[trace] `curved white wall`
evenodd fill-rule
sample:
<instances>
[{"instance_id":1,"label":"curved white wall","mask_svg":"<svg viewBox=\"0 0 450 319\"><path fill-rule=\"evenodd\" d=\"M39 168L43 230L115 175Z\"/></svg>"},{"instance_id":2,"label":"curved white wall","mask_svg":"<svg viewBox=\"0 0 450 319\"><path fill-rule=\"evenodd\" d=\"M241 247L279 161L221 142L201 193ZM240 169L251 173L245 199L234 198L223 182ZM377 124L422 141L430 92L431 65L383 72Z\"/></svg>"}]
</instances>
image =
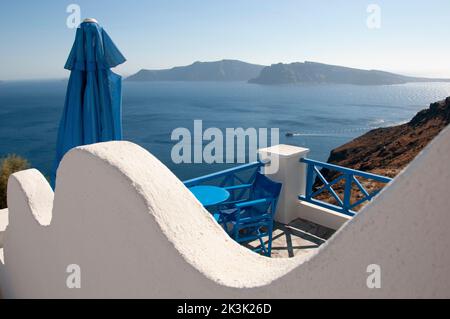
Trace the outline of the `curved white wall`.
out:
<instances>
[{"instance_id":1,"label":"curved white wall","mask_svg":"<svg viewBox=\"0 0 450 319\"><path fill-rule=\"evenodd\" d=\"M5 231L7 227L8 223L8 209L1 209L0 212L0 262L3 263L3 244L5 235Z\"/></svg>"},{"instance_id":2,"label":"curved white wall","mask_svg":"<svg viewBox=\"0 0 450 319\"><path fill-rule=\"evenodd\" d=\"M126 142L102 143L74 149L66 155L58 171L57 186L53 204L51 191L40 173L34 170L14 174L10 179L8 187L9 224L5 241L5 265L0 268L0 284L4 297L208 297L268 297L273 298L326 297L450 297L450 276L446 273L450 265L450 224L448 187L450 178L449 164L444 159L450 156L450 132L448 128L389 186L356 217L342 228L316 255L289 259L269 259L248 251L230 240L181 182L158 160L139 146ZM81 289L66 288L66 266L77 263L81 268ZM381 265L381 289L369 289L366 285L368 264Z\"/></svg>"}]
</instances>

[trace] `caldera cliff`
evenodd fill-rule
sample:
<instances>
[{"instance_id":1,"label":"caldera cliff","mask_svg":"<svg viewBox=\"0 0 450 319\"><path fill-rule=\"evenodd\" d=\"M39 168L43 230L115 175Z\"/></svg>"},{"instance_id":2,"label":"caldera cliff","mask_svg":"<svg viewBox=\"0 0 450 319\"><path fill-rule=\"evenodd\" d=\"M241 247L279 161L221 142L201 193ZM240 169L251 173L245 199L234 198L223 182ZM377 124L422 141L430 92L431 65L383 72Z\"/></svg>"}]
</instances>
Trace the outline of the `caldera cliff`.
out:
<instances>
[{"instance_id":1,"label":"caldera cliff","mask_svg":"<svg viewBox=\"0 0 450 319\"><path fill-rule=\"evenodd\" d=\"M391 177L395 177L405 166L409 164L424 147L450 123L450 97L445 98L447 99L430 104L429 108L420 111L408 122L404 124L395 126L375 129L331 151L330 155L327 162L346 167ZM382 187L384 184L379 183L368 180L360 179L365 188L371 191ZM335 204L335 201L327 191L316 197L319 199ZM330 181L337 177L338 173L324 169L322 172L326 179ZM352 202L362 197L361 193L357 191L356 185L353 185L352 198ZM340 182L333 187L340 196L343 192L344 183ZM317 179L315 187L319 187L321 183Z\"/></svg>"}]
</instances>

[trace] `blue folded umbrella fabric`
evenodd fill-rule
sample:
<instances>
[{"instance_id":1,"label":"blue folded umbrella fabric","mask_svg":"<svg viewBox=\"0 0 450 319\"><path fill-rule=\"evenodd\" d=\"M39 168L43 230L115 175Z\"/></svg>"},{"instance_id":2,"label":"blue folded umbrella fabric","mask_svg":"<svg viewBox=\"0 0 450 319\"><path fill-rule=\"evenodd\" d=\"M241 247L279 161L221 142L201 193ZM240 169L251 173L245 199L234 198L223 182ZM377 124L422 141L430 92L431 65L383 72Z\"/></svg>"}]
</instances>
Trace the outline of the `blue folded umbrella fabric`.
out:
<instances>
[{"instance_id":1,"label":"blue folded umbrella fabric","mask_svg":"<svg viewBox=\"0 0 450 319\"><path fill-rule=\"evenodd\" d=\"M122 140L122 113L121 76L113 73L110 69L125 62L125 58L120 52L104 29L95 22L82 22L76 32L76 38L64 68L71 71L67 89L64 108L59 127L57 142L56 155L52 177L52 186L55 186L56 171L61 160L67 151L77 146L113 140Z\"/></svg>"}]
</instances>

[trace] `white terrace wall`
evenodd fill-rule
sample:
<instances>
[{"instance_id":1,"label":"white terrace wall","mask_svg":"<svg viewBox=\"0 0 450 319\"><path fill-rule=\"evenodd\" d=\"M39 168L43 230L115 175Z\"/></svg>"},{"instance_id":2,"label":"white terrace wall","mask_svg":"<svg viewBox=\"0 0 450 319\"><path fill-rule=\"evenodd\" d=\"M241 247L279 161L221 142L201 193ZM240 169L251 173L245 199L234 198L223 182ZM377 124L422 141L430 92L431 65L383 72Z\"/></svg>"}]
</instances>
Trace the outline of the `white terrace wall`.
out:
<instances>
[{"instance_id":1,"label":"white terrace wall","mask_svg":"<svg viewBox=\"0 0 450 319\"><path fill-rule=\"evenodd\" d=\"M312 255L283 259L270 259L246 250L230 240L184 185L158 160L139 146L126 142L103 143L74 149L66 155L58 172L56 191L51 216L52 193L42 175L34 170L14 174L10 179L8 187L9 224L4 244L5 265L0 265L0 284L4 297L60 297L64 298L87 297L174 297L241 298L245 297L282 298L323 297L450 297L450 277L448 271L450 264L450 197L448 193L450 174L448 159L450 155L450 132L448 128L399 176L370 204ZM81 288L68 289L66 267L77 263L81 268ZM369 289L366 283L370 263L381 266L381 289Z\"/></svg>"}]
</instances>

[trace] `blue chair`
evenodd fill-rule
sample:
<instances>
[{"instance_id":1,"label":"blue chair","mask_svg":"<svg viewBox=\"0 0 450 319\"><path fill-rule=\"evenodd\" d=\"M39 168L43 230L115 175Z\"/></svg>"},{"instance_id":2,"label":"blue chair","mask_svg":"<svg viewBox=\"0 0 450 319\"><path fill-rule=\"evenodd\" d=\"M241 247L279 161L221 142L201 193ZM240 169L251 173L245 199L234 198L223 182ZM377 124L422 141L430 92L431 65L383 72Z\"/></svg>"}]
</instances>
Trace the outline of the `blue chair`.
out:
<instances>
[{"instance_id":1,"label":"blue chair","mask_svg":"<svg viewBox=\"0 0 450 319\"><path fill-rule=\"evenodd\" d=\"M235 241L241 243L247 243L258 239L261 245L253 250L259 252L269 257L271 256L273 223L276 210L277 202L282 187L281 183L274 182L262 174L257 172L252 184L238 186L235 190L243 191L244 187L248 189L248 194L247 198L234 202L229 203L213 215ZM268 236L267 246L263 239Z\"/></svg>"}]
</instances>

